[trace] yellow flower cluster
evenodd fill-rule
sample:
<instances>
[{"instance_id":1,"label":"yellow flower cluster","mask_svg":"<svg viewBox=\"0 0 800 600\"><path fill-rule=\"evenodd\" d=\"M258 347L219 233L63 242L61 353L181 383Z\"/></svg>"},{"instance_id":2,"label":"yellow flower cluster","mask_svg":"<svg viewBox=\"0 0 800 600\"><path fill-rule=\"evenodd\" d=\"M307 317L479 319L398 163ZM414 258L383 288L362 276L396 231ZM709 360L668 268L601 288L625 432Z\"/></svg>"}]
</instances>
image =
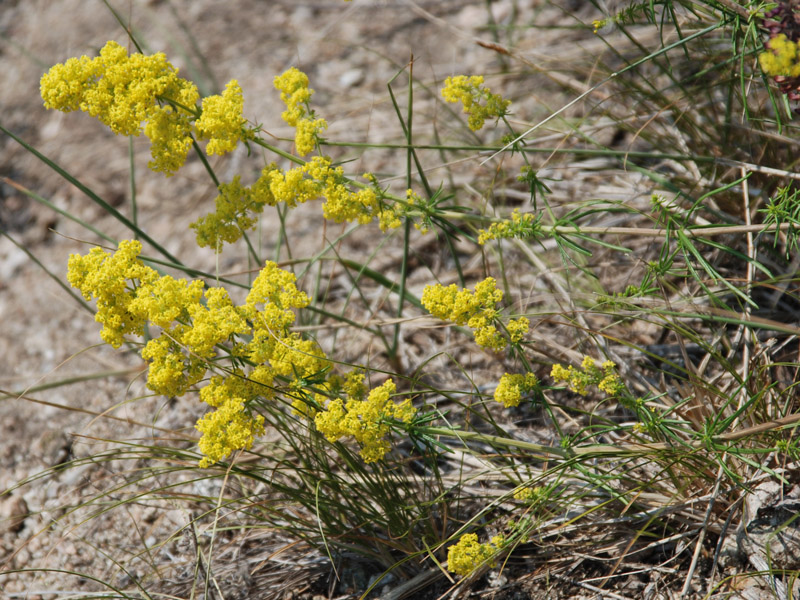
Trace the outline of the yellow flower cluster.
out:
<instances>
[{"instance_id":1,"label":"yellow flower cluster","mask_svg":"<svg viewBox=\"0 0 800 600\"><path fill-rule=\"evenodd\" d=\"M608 359L598 367L593 359L587 356L583 359L580 371L571 366L567 368L559 364L554 365L551 371L551 377L556 381L567 382L569 389L581 395L587 395L589 386L595 385L609 396L615 396L621 394L624 390L624 385L616 371L616 364Z\"/></svg>"},{"instance_id":2,"label":"yellow flower cluster","mask_svg":"<svg viewBox=\"0 0 800 600\"><path fill-rule=\"evenodd\" d=\"M543 487L525 487L515 491L513 495L514 499L527 504L533 504L543 496Z\"/></svg>"},{"instance_id":3,"label":"yellow flower cluster","mask_svg":"<svg viewBox=\"0 0 800 600\"><path fill-rule=\"evenodd\" d=\"M424 288L421 300L423 306L433 315L444 320L449 320L459 325L465 325L473 330L476 342L479 346L497 351L506 347L508 342L495 325L500 314L496 307L497 303L502 301L503 292L496 289L496 282L491 276L475 285L474 292L464 289L459 289L454 283L447 287L437 284ZM529 322L523 317L516 320L510 320L507 326L512 342L519 342L528 330Z\"/></svg>"},{"instance_id":4,"label":"yellow flower cluster","mask_svg":"<svg viewBox=\"0 0 800 600\"><path fill-rule=\"evenodd\" d=\"M530 323L528 319L524 317L521 317L515 320L511 319L506 326L511 343L516 344L520 343L529 330Z\"/></svg>"},{"instance_id":5,"label":"yellow flower cluster","mask_svg":"<svg viewBox=\"0 0 800 600\"><path fill-rule=\"evenodd\" d=\"M212 377L208 385L200 391L200 399L217 410L206 414L197 423L195 428L203 434L198 446L204 455L199 464L201 468L212 465L238 449L250 449L256 436L264 432L264 418L260 415L253 415L247 408L247 403L257 397L269 395L269 390L266 386L271 384L273 375L263 365L247 379L241 371L237 371L227 378L216 376Z\"/></svg>"},{"instance_id":6,"label":"yellow flower cluster","mask_svg":"<svg viewBox=\"0 0 800 600\"><path fill-rule=\"evenodd\" d=\"M594 20L592 21L593 33L597 34L599 30L606 26L606 25L609 21L609 19L604 19L600 20Z\"/></svg>"},{"instance_id":7,"label":"yellow flower cluster","mask_svg":"<svg viewBox=\"0 0 800 600\"><path fill-rule=\"evenodd\" d=\"M246 121L243 117L243 94L237 80L231 80L227 85L222 95L215 95L204 98L202 102L202 113L195 123L195 127L199 138L209 140L206 150L209 155L222 154L233 151L239 142L247 137Z\"/></svg>"},{"instance_id":8,"label":"yellow flower cluster","mask_svg":"<svg viewBox=\"0 0 800 600\"><path fill-rule=\"evenodd\" d=\"M397 404L390 399L396 390L394 382L390 379L379 387L373 389L364 401L363 374L357 374L349 378L345 388L355 393L344 402L337 398L330 401L325 409L316 414L315 419L316 428L331 442L335 442L346 436L352 436L361 445L360 454L367 464L381 460L391 447L385 438L390 432L392 420L409 423L417 412L409 399Z\"/></svg>"},{"instance_id":9,"label":"yellow flower cluster","mask_svg":"<svg viewBox=\"0 0 800 600\"><path fill-rule=\"evenodd\" d=\"M275 205L276 201L272 195L269 186L263 184L267 174L278 169L273 163L264 168L258 181L251 187L242 186L238 175L229 183L219 185L219 194L215 200L215 211L202 217L189 226L195 231L197 244L201 247L213 247L217 253L221 252L223 243L233 243L239 240L245 231L255 227L257 220L255 215L260 214L267 205Z\"/></svg>"},{"instance_id":10,"label":"yellow flower cluster","mask_svg":"<svg viewBox=\"0 0 800 600\"><path fill-rule=\"evenodd\" d=\"M263 428L263 419L252 414L247 405L255 398L272 396L271 387L275 376L298 382L327 371L331 365L317 344L290 330L295 318L294 310L309 305L309 296L296 288L294 275L268 261L255 280L243 306L235 306L224 288L204 288L202 281L188 281L160 275L137 259L142 247L138 241L122 241L113 256L96 247L85 256L73 255L69 258L68 281L88 299L97 299L97 321L103 324L102 338L114 347L120 347L126 334L143 335L145 324L150 323L162 329L161 335L147 342L140 354L149 364L147 384L155 393L179 397L204 378L211 361L225 344L231 343L230 352L254 365L249 374L237 370L227 378L213 377L209 386L201 390L201 399L215 409L200 420L196 426L203 435L199 446L205 456L200 466L212 464L236 449L249 447Z\"/></svg>"},{"instance_id":11,"label":"yellow flower cluster","mask_svg":"<svg viewBox=\"0 0 800 600\"><path fill-rule=\"evenodd\" d=\"M237 175L231 183L220 185L220 193L215 202L217 209L189 226L195 230L197 243L202 247L213 247L220 253L223 242L232 243L241 238L243 232L254 227L256 223L255 215L261 213L265 206L274 206L281 201L291 208L317 198L324 198L323 216L338 223L357 220L360 224L366 224L377 218L382 231L400 226L401 222L394 209L384 206L373 185L354 192L350 190L342 168L332 166L330 159L323 157L313 157L310 162L285 172L272 163L265 167L257 181L250 187L242 186ZM364 178L372 182L372 174L365 174Z\"/></svg>"},{"instance_id":12,"label":"yellow flower cluster","mask_svg":"<svg viewBox=\"0 0 800 600\"><path fill-rule=\"evenodd\" d=\"M328 124L324 119L316 117L309 107L310 96L315 92L308 87L309 83L308 77L301 71L293 67L274 79L274 85L281 93L281 100L287 105L287 110L282 113L282 117L286 123L295 128L295 147L298 154L304 156L313 150L318 143L321 132L328 128Z\"/></svg>"},{"instance_id":13,"label":"yellow flower cluster","mask_svg":"<svg viewBox=\"0 0 800 600\"><path fill-rule=\"evenodd\" d=\"M478 244L483 245L488 241L498 239L522 238L535 237L540 230L540 225L539 218L531 213L521 214L519 209L515 209L512 213L510 220L494 223L486 230L479 230Z\"/></svg>"},{"instance_id":14,"label":"yellow flower cluster","mask_svg":"<svg viewBox=\"0 0 800 600\"><path fill-rule=\"evenodd\" d=\"M798 43L789 40L785 34L779 34L768 42L769 51L765 51L759 55L759 62L766 75L793 78L800 77L800 52L798 48Z\"/></svg>"},{"instance_id":15,"label":"yellow flower cluster","mask_svg":"<svg viewBox=\"0 0 800 600\"><path fill-rule=\"evenodd\" d=\"M141 244L137 241L123 241L114 255L110 256L99 247L95 247L86 256L74 255L69 256L67 277L69 284L80 290L86 300L97 299L96 321L102 324L101 338L114 348L120 348L126 334L143 335L148 316L131 310L131 305L135 295L127 289L127 280L138 280L142 287L152 284L159 276L156 272L142 264L137 258L141 250Z\"/></svg>"},{"instance_id":16,"label":"yellow flower cluster","mask_svg":"<svg viewBox=\"0 0 800 600\"><path fill-rule=\"evenodd\" d=\"M477 535L473 533L463 534L458 543L448 548L448 570L462 576L466 576L485 563L492 561L493 557L500 551L505 543L505 538L499 535L492 538L490 543L479 543Z\"/></svg>"},{"instance_id":17,"label":"yellow flower cluster","mask_svg":"<svg viewBox=\"0 0 800 600\"><path fill-rule=\"evenodd\" d=\"M55 65L41 77L40 91L45 107L66 112L81 110L97 118L116 134L139 136L143 132L151 141L151 169L172 175L183 165L192 143L193 130L202 138L209 139L208 153L233 151L238 141L248 136L242 114L241 90L235 81L230 81L223 96L211 96L203 100L203 111L197 122L199 93L194 83L178 77L178 70L169 63L162 52L149 56L138 53L128 54L125 48L110 40L101 50L98 57L91 59L86 56L68 59L65 63Z\"/></svg>"},{"instance_id":18,"label":"yellow flower cluster","mask_svg":"<svg viewBox=\"0 0 800 600\"><path fill-rule=\"evenodd\" d=\"M508 114L508 108L510 101L503 99L499 94L492 94L489 88L483 85L484 80L483 76L468 76L461 75L447 78L441 93L446 101L452 103L462 102L464 112L469 114L468 125L471 130L476 131L482 128L486 118L500 118Z\"/></svg>"},{"instance_id":19,"label":"yellow flower cluster","mask_svg":"<svg viewBox=\"0 0 800 600\"><path fill-rule=\"evenodd\" d=\"M524 394L531 392L538 388L539 383L537 378L533 373L521 374L511 374L505 373L501 378L494 393L494 399L508 408L518 406Z\"/></svg>"}]
</instances>

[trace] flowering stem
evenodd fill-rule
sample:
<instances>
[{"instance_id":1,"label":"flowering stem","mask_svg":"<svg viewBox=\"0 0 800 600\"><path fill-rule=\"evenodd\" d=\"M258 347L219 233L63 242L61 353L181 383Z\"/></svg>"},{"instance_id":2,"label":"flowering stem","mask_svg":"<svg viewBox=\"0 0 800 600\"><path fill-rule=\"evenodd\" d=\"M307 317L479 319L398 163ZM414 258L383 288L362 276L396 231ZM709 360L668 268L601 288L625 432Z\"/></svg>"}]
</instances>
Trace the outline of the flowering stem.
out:
<instances>
[{"instance_id":1,"label":"flowering stem","mask_svg":"<svg viewBox=\"0 0 800 600\"><path fill-rule=\"evenodd\" d=\"M196 140L192 137L192 145L197 155L200 159L213 182L216 188L219 188L220 183L210 164L207 159L206 155L199 146Z\"/></svg>"},{"instance_id":2,"label":"flowering stem","mask_svg":"<svg viewBox=\"0 0 800 600\"><path fill-rule=\"evenodd\" d=\"M616 227L584 227L562 226L544 226L540 229L543 234L567 235L571 234L618 235L627 235L643 237L662 238L679 230L662 228ZM764 224L742 225L704 226L685 229L681 230L687 235L698 238L707 238L730 234L781 232L797 227L791 223L782 223L780 224ZM452 211L438 211L437 216L449 220L488 222L503 222L507 219L487 217L474 214ZM411 210L409 214L415 214Z\"/></svg>"},{"instance_id":3,"label":"flowering stem","mask_svg":"<svg viewBox=\"0 0 800 600\"><path fill-rule=\"evenodd\" d=\"M302 159L268 143L259 138L255 137L251 141L256 144L300 166L304 166L307 162Z\"/></svg>"}]
</instances>

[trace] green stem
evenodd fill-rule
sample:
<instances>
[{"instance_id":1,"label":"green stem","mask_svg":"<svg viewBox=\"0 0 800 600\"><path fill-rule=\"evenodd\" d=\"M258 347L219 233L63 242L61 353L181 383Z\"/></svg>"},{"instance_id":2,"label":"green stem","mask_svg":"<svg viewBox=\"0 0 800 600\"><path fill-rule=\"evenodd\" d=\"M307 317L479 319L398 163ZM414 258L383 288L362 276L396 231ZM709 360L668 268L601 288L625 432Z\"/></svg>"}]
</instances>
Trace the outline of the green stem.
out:
<instances>
[{"instance_id":1,"label":"green stem","mask_svg":"<svg viewBox=\"0 0 800 600\"><path fill-rule=\"evenodd\" d=\"M99 205L102 209L122 223L168 259L178 265L184 264L164 248L133 222L118 211L59 165L28 144L0 124L0 130L14 140L90 198L94 202Z\"/></svg>"}]
</instances>

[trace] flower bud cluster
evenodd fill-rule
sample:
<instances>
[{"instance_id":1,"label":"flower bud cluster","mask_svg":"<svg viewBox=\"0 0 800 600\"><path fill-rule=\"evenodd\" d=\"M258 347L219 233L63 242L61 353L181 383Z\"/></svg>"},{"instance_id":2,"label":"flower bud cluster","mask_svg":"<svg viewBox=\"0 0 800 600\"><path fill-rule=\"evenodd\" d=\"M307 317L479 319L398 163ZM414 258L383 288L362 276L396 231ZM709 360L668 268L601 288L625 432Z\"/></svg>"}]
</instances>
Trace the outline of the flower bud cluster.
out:
<instances>
[{"instance_id":1,"label":"flower bud cluster","mask_svg":"<svg viewBox=\"0 0 800 600\"><path fill-rule=\"evenodd\" d=\"M575 369L572 365L567 368L559 364L554 365L551 371L551 377L558 382L567 382L569 389L584 396L588 393L590 386L595 386L609 396L616 396L624 392L624 385L616 370L616 364L608 359L598 367L593 358L587 356L583 359L581 369Z\"/></svg>"},{"instance_id":2,"label":"flower bud cluster","mask_svg":"<svg viewBox=\"0 0 800 600\"><path fill-rule=\"evenodd\" d=\"M530 213L521 214L518 208L512 212L511 219L497 223L493 223L488 229L479 231L478 243L482 245L491 240L518 238L527 238L536 237L539 233L541 228L540 221L538 217Z\"/></svg>"},{"instance_id":3,"label":"flower bud cluster","mask_svg":"<svg viewBox=\"0 0 800 600\"><path fill-rule=\"evenodd\" d=\"M468 125L471 130L476 131L482 128L487 118L501 118L508 114L508 108L510 101L504 99L498 94L492 94L489 88L483 85L484 80L483 76L467 76L461 75L447 78L441 93L446 102L455 103L462 102L463 112L468 114Z\"/></svg>"},{"instance_id":4,"label":"flower bud cluster","mask_svg":"<svg viewBox=\"0 0 800 600\"><path fill-rule=\"evenodd\" d=\"M465 325L473 330L476 342L479 346L497 351L504 349L510 341L498 330L496 325L499 321L500 313L495 305L503 299L503 292L497 289L494 278L488 277L476 285L474 291L458 288L454 283L446 287L439 284L428 286L424 289L421 301L423 306L433 315L444 320L449 320L459 325ZM511 342L518 343L528 331L529 321L522 317L508 322L507 328Z\"/></svg>"},{"instance_id":5,"label":"flower bud cluster","mask_svg":"<svg viewBox=\"0 0 800 600\"><path fill-rule=\"evenodd\" d=\"M485 563L493 564L492 559L504 545L505 541L503 535L493 536L490 543L479 543L477 534L468 533L462 535L458 543L448 548L448 570L460 576L466 576Z\"/></svg>"}]
</instances>

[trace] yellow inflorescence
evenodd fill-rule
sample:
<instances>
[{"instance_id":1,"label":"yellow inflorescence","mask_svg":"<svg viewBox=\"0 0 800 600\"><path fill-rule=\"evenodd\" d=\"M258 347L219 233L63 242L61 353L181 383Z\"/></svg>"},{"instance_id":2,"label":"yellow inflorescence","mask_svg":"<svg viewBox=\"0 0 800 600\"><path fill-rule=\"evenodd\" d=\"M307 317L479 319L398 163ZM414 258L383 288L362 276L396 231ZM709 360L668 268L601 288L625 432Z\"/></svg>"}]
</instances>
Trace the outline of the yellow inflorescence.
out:
<instances>
[{"instance_id":1,"label":"yellow inflorescence","mask_svg":"<svg viewBox=\"0 0 800 600\"><path fill-rule=\"evenodd\" d=\"M231 152L242 141L254 139L255 130L248 127L243 115L243 94L237 80L230 80L222 94L201 99L195 85L181 78L162 52L149 56L136 53L129 55L123 47L111 40L96 58L72 58L51 68L41 79L40 88L45 107L65 111L82 110L99 119L116 133L137 136L143 132L151 140L152 169L172 175L184 164L194 139L207 140L206 151L209 155ZM223 243L233 243L256 224L256 216L266 207L283 201L289 207L318 198L324 198L323 210L325 217L338 223L353 221L365 224L377 219L382 231L399 227L403 209L384 206L382 193L374 177L367 177L372 185L353 190L341 167L334 167L328 158L316 157L306 164L285 172L273 164L264 168L257 182L250 187L242 185L237 175L232 182L220 184L215 211L192 224L199 245L221 251ZM274 79L287 108L282 117L296 129L295 145L299 155L306 155L318 144L321 132L327 128L326 120L315 117L308 104L313 91L308 86L308 76L293 67Z\"/></svg>"},{"instance_id":2,"label":"yellow inflorescence","mask_svg":"<svg viewBox=\"0 0 800 600\"><path fill-rule=\"evenodd\" d=\"M281 92L281 100L287 105L287 110L283 112L282 117L290 126L296 126L298 121L306 114L306 107L314 90L308 88L309 82L307 75L294 67L292 67L279 76L275 77L274 82L275 87Z\"/></svg>"},{"instance_id":3,"label":"yellow inflorescence","mask_svg":"<svg viewBox=\"0 0 800 600\"><path fill-rule=\"evenodd\" d=\"M556 381L566 382L571 390L581 395L587 395L590 386L594 385L609 396L615 396L621 394L624 390L624 385L616 371L616 364L608 359L598 367L593 359L587 356L583 360L580 371L572 366L566 368L559 364L552 366L551 377Z\"/></svg>"},{"instance_id":4,"label":"yellow inflorescence","mask_svg":"<svg viewBox=\"0 0 800 600\"><path fill-rule=\"evenodd\" d=\"M285 171L272 164L264 168L258 180L250 187L242 186L237 175L230 184L220 184L215 211L203 217L190 226L195 230L197 242L201 247L214 247L219 253L223 243L232 243L240 239L244 231L253 228L256 223L255 215L261 213L265 206L273 206L280 202L291 208L318 198L324 198L323 209L324 217L338 223L353 221L365 224L377 219L382 230L399 227L402 222L393 209L384 207L373 187L351 191L342 168L332 166L330 159L318 156L301 166ZM368 173L364 177L371 181Z\"/></svg>"},{"instance_id":5,"label":"yellow inflorescence","mask_svg":"<svg viewBox=\"0 0 800 600\"><path fill-rule=\"evenodd\" d=\"M114 348L120 348L126 334L143 335L148 314L130 311L131 304L135 297L133 290L128 288L128 280L138 280L141 286L152 284L158 277L158 273L142 264L138 259L138 255L141 251L141 243L137 241L122 241L115 255L110 255L98 247L94 248L85 256L74 254L69 257L67 279L72 286L79 289L86 300L97 299L97 311L95 320L103 325L100 337Z\"/></svg>"},{"instance_id":6,"label":"yellow inflorescence","mask_svg":"<svg viewBox=\"0 0 800 600\"><path fill-rule=\"evenodd\" d=\"M203 101L202 112L198 109L199 93L194 84L178 76L178 70L169 63L162 52L147 56L137 53L129 55L125 48L110 40L93 60L85 56L68 59L65 63L55 65L40 80L40 91L46 108L66 111L81 110L97 118L117 134L139 136L143 131L151 142L151 169L172 175L183 165L192 144L192 133L210 140L207 149L210 154L228 152L249 135L242 114L243 105L240 88L235 81L230 82L222 96L211 96Z\"/></svg>"},{"instance_id":7,"label":"yellow inflorescence","mask_svg":"<svg viewBox=\"0 0 800 600\"><path fill-rule=\"evenodd\" d=\"M485 563L489 563L506 542L503 536L495 536L491 539L491 543L479 543L477 535L473 533L463 534L458 543L448 548L448 570L462 576L466 576Z\"/></svg>"},{"instance_id":8,"label":"yellow inflorescence","mask_svg":"<svg viewBox=\"0 0 800 600\"><path fill-rule=\"evenodd\" d=\"M800 77L800 50L797 43L789 40L785 34L780 34L770 40L768 44L769 50L764 52L759 55L759 62L764 72L771 76L776 76L793 78Z\"/></svg>"},{"instance_id":9,"label":"yellow inflorescence","mask_svg":"<svg viewBox=\"0 0 800 600\"><path fill-rule=\"evenodd\" d=\"M327 407L315 416L316 429L332 442L338 441L344 437L351 436L361 445L360 454L366 463L376 462L382 459L391 446L386 438L391 429L391 420L409 423L417 412L408 398L399 404L390 400L396 389L393 380L388 380L382 385L370 391L366 399L363 399L363 375L357 373L348 377L347 388L356 392L357 396L350 396L345 402L338 398L329 402Z\"/></svg>"},{"instance_id":10,"label":"yellow inflorescence","mask_svg":"<svg viewBox=\"0 0 800 600\"><path fill-rule=\"evenodd\" d=\"M477 343L482 347L498 351L506 347L509 342L495 326L500 315L495 305L503 299L503 292L496 289L496 282L491 276L476 285L474 292L464 289L459 289L454 283L446 287L439 284L425 287L422 296L422 304L431 314L439 318L452 321L459 325L465 325L472 329ZM524 318L510 321L507 327L512 342L519 342L528 330L528 320Z\"/></svg>"},{"instance_id":11,"label":"yellow inflorescence","mask_svg":"<svg viewBox=\"0 0 800 600\"><path fill-rule=\"evenodd\" d=\"M467 76L461 75L446 78L441 94L447 102L454 103L462 102L463 112L468 113L468 127L475 132L483 127L486 118L499 118L506 115L510 101L503 99L500 95L491 93L489 88L483 85L484 80L482 76Z\"/></svg>"},{"instance_id":12,"label":"yellow inflorescence","mask_svg":"<svg viewBox=\"0 0 800 600\"><path fill-rule=\"evenodd\" d=\"M507 373L502 376L494 393L494 399L506 407L514 407L519 405L523 395L537 389L539 383L536 377L533 373L521 374L509 374Z\"/></svg>"},{"instance_id":13,"label":"yellow inflorescence","mask_svg":"<svg viewBox=\"0 0 800 600\"><path fill-rule=\"evenodd\" d=\"M269 165L263 169L261 177L256 184L251 187L242 186L238 175L229 183L218 186L219 194L215 200L215 211L202 217L189 226L195 230L197 244L201 247L210 247L221 253L223 242L230 243L238 241L246 230L253 228L256 223L255 215L261 213L265 206L276 204L268 185L263 185L262 181L267 175L278 168L273 165Z\"/></svg>"},{"instance_id":14,"label":"yellow inflorescence","mask_svg":"<svg viewBox=\"0 0 800 600\"><path fill-rule=\"evenodd\" d=\"M204 455L198 466L207 467L224 458L237 449L250 449L256 436L264 432L264 418L260 415L254 415L246 408L248 401L264 393L260 387L244 378L242 371L238 371L226 379L216 375L200 392L201 400L216 410L207 414L197 422L196 429L203 434L198 446Z\"/></svg>"},{"instance_id":15,"label":"yellow inflorescence","mask_svg":"<svg viewBox=\"0 0 800 600\"><path fill-rule=\"evenodd\" d=\"M529 330L530 323L528 319L524 317L521 317L517 319L512 319L507 323L506 328L509 334L510 341L515 344L520 343Z\"/></svg>"},{"instance_id":16,"label":"yellow inflorescence","mask_svg":"<svg viewBox=\"0 0 800 600\"><path fill-rule=\"evenodd\" d=\"M235 305L224 288L208 288L203 293L203 283L160 275L137 259L142 247L138 241L123 241L114 255L95 247L85 256L71 255L67 280L87 298L97 300L97 320L103 324L102 338L115 347L120 347L126 334L143 335L146 323L161 327L161 335L147 342L140 354L149 364L147 386L157 393L178 398L204 379L212 361L221 349L249 361L253 365L249 373L237 370L225 378L216 375L200 393L201 399L215 409L196 424L203 435L199 443L204 456L200 466L211 465L237 449L248 448L263 430L263 419L249 408L255 398L271 398L274 379L280 376L292 388L302 388L302 381L328 371L331 365L317 344L289 330L295 319L294 310L308 305L309 297L296 287L294 275L268 261L257 276L243 305ZM406 418L407 405L399 405L386 413L396 418Z\"/></svg>"},{"instance_id":17,"label":"yellow inflorescence","mask_svg":"<svg viewBox=\"0 0 800 600\"><path fill-rule=\"evenodd\" d=\"M531 213L521 214L518 208L512 212L511 219L497 223L493 223L488 229L479 231L478 243L482 245L491 240L532 237L537 233L539 228L539 223L537 217Z\"/></svg>"},{"instance_id":18,"label":"yellow inflorescence","mask_svg":"<svg viewBox=\"0 0 800 600\"><path fill-rule=\"evenodd\" d=\"M246 121L242 115L243 109L243 97L241 88L236 80L231 80L227 85L222 95L215 95L204 98L202 102L202 114L195 124L199 139L209 139L206 150L209 155L222 154L233 151L239 142L247 137Z\"/></svg>"},{"instance_id":19,"label":"yellow inflorescence","mask_svg":"<svg viewBox=\"0 0 800 600\"><path fill-rule=\"evenodd\" d=\"M543 496L543 488L536 486L538 487L524 487L514 492L513 497L517 500L529 504L533 504Z\"/></svg>"},{"instance_id":20,"label":"yellow inflorescence","mask_svg":"<svg viewBox=\"0 0 800 600\"><path fill-rule=\"evenodd\" d=\"M320 135L328 126L327 122L321 118L316 118L309 107L309 101L314 91L308 87L309 83L308 77L302 72L293 67L274 79L274 85L281 93L281 99L288 108L282 113L282 117L286 123L295 128L295 149L300 156L304 156L313 150L319 141Z\"/></svg>"}]
</instances>

